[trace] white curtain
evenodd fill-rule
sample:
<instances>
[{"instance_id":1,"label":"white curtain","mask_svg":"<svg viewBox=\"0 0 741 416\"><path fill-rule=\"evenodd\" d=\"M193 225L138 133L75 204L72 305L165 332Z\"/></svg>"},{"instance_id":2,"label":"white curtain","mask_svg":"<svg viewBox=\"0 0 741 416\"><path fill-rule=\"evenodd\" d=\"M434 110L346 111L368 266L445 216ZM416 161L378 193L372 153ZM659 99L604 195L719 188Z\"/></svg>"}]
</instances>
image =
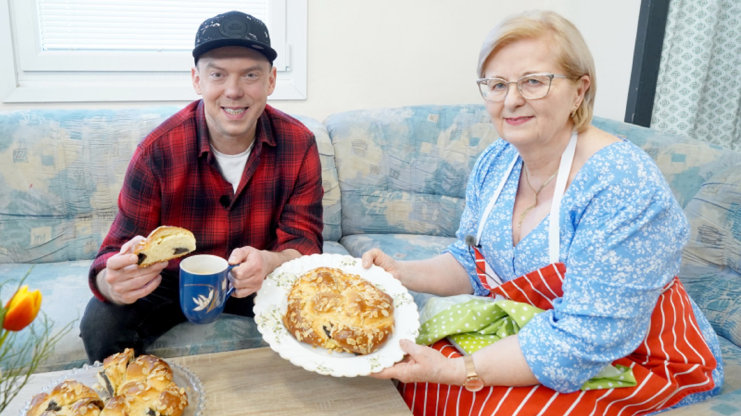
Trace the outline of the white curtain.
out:
<instances>
[{"instance_id":1,"label":"white curtain","mask_svg":"<svg viewBox=\"0 0 741 416\"><path fill-rule=\"evenodd\" d=\"M669 7L651 123L651 127L669 132L683 134L731 149L741 151L741 27L741 0L671 0Z\"/></svg>"}]
</instances>

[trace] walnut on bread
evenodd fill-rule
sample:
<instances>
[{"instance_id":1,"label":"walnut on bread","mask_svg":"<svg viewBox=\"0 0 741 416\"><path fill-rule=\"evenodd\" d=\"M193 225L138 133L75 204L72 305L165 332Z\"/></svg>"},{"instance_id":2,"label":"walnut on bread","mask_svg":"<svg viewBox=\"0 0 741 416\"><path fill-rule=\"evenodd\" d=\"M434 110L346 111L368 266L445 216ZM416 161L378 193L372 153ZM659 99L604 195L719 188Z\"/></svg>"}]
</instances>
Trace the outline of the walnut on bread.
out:
<instances>
[{"instance_id":1,"label":"walnut on bread","mask_svg":"<svg viewBox=\"0 0 741 416\"><path fill-rule=\"evenodd\" d=\"M393 301L390 296L366 280L357 275L346 273L338 268L320 267L306 272L295 281L288 295L286 312L283 318L283 323L290 333L299 341L333 351L347 352L361 355L370 354L382 346L394 330Z\"/></svg>"},{"instance_id":2,"label":"walnut on bread","mask_svg":"<svg viewBox=\"0 0 741 416\"><path fill-rule=\"evenodd\" d=\"M139 267L145 267L155 263L165 261L183 256L196 250L196 241L192 232L182 227L170 226L163 225L156 228L148 235L146 239L139 242L134 248L134 252L138 257L138 263Z\"/></svg>"}]
</instances>

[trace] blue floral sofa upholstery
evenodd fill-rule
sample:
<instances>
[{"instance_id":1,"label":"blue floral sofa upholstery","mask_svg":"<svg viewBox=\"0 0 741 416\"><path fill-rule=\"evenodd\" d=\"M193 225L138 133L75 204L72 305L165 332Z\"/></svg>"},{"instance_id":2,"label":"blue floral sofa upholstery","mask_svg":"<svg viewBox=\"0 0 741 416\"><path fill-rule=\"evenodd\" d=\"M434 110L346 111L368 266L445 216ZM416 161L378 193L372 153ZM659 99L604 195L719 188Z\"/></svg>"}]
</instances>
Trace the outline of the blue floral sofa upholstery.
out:
<instances>
[{"instance_id":1,"label":"blue floral sofa upholstery","mask_svg":"<svg viewBox=\"0 0 741 416\"><path fill-rule=\"evenodd\" d=\"M86 359L76 325L91 294L87 286L87 270L116 212L117 194L134 147L149 131L179 108L171 106L121 109L35 110L0 112L0 281L18 281L28 272L27 283L44 294L42 309L59 327L73 321L74 328L66 334L43 367L44 371L80 366ZM497 137L482 104L453 106L416 106L344 112L331 115L323 122L298 116L316 134L323 167L325 252L359 256L367 249L378 246L399 259L417 259L440 253L453 239L462 207L467 176L478 154ZM681 277L694 299L703 309L721 338L725 364L726 382L721 397L670 413L693 410L694 414L730 414L741 409L741 289L741 154L687 138L597 117L594 122L599 127L637 143L657 161L692 224L692 237L684 252ZM157 341L151 352L164 357L265 346L252 319L225 315L208 325L181 324ZM6 283L0 292L0 299L7 299L15 285Z\"/></svg>"}]
</instances>

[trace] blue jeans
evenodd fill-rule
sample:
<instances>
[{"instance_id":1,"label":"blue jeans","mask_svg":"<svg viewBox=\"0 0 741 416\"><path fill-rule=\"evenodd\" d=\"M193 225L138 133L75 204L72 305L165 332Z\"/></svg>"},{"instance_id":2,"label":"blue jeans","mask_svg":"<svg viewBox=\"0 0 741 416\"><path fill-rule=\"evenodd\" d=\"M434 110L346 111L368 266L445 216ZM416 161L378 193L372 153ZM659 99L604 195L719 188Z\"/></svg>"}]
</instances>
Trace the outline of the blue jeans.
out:
<instances>
[{"instance_id":1,"label":"blue jeans","mask_svg":"<svg viewBox=\"0 0 741 416\"><path fill-rule=\"evenodd\" d=\"M186 321L179 304L179 275L165 272L160 286L147 296L130 305L119 305L101 301L94 297L88 303L80 324L80 333L90 364L99 361L128 347L134 349L137 355L147 353L147 349L159 337L178 324ZM245 298L229 298L225 306L224 313L253 317L253 304L254 294Z\"/></svg>"}]
</instances>

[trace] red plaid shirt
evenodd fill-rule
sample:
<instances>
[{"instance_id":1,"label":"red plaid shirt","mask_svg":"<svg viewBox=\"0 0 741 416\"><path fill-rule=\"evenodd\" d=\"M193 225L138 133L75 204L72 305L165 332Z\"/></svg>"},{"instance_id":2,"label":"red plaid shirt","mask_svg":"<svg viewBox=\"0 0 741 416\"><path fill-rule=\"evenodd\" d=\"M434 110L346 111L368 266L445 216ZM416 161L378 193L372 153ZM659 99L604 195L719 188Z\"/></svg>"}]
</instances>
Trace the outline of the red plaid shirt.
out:
<instances>
[{"instance_id":1,"label":"red plaid shirt","mask_svg":"<svg viewBox=\"0 0 741 416\"><path fill-rule=\"evenodd\" d=\"M90 269L89 278L91 289L96 297L105 301L95 282L95 275L105 267L107 259L119 251L121 246L136 235L146 235L159 225L179 226L191 230L196 238L197 253L208 253L227 258L233 249L247 245L260 249L279 251L292 248L303 254L321 253L323 240L321 168L314 134L302 124L268 105L258 121L254 146L248 159L236 195L228 181L222 176L209 146L209 136L201 100L190 104L157 127L139 144L128 167L118 201L119 210ZM171 261L163 276L177 276L179 261Z\"/></svg>"}]
</instances>

